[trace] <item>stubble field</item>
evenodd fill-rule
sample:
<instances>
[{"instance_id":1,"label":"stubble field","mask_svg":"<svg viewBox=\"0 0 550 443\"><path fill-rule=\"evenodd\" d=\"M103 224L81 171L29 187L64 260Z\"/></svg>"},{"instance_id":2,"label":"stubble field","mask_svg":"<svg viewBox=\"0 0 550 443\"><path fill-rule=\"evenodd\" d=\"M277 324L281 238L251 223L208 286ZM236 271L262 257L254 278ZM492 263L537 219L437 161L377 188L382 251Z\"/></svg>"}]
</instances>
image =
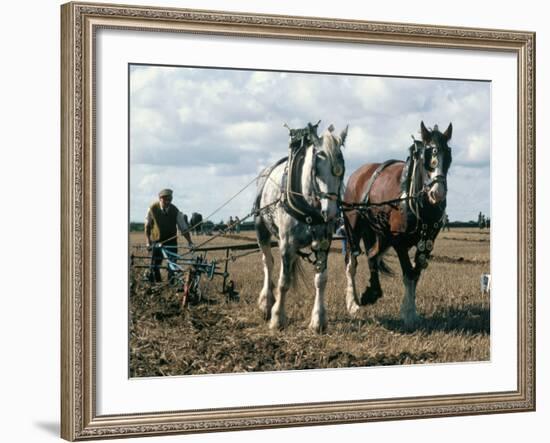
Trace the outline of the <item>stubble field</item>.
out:
<instances>
[{"instance_id":1,"label":"stubble field","mask_svg":"<svg viewBox=\"0 0 550 443\"><path fill-rule=\"evenodd\" d=\"M417 309L421 319L413 330L406 329L398 316L403 294L403 286L397 257L390 251L385 257L394 272L393 276L380 276L384 295L375 305L362 307L360 313L352 318L345 309L345 292L346 284L344 259L340 252L341 241L333 241L329 262L329 276L326 293L328 331L320 335L307 330L314 298L313 267L302 261L304 276L288 294L286 304L288 324L283 331L270 331L257 308L257 300L263 281L261 253L253 253L229 263L229 270L240 296L239 301L229 301L221 292L221 276L209 281L203 278L205 300L181 310L179 293L165 284L150 285L142 280L143 269L131 269L129 300L130 310L129 355L130 376L135 377L353 367L363 366L485 361L490 359L490 299L480 291L480 274L490 272L490 235L488 230L457 228L439 235L429 267L422 275L417 288ZM236 237L215 239L208 245L222 245L256 241L252 232L245 232ZM369 274L366 257L362 254L359 259L357 278L359 292L365 288ZM143 234L133 232L130 237L131 246L143 243ZM279 270L279 251L274 247L275 277ZM225 253L208 253L208 258L224 259ZM211 237L197 236L192 239L197 245Z\"/></svg>"}]
</instances>

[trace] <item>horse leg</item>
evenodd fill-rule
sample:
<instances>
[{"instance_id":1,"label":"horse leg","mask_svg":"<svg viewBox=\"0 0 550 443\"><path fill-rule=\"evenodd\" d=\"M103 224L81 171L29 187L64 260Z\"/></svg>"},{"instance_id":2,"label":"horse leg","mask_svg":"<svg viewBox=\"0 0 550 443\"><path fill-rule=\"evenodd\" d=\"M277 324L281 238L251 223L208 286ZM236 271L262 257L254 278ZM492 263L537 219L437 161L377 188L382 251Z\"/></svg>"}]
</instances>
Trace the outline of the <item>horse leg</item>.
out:
<instances>
[{"instance_id":1,"label":"horse leg","mask_svg":"<svg viewBox=\"0 0 550 443\"><path fill-rule=\"evenodd\" d=\"M402 304L400 310L400 315L402 320L407 328L414 326L418 319L416 308L416 288L420 275L420 271L412 266L408 253L407 248L396 248L403 275L403 281L405 288L405 292Z\"/></svg>"},{"instance_id":2,"label":"horse leg","mask_svg":"<svg viewBox=\"0 0 550 443\"><path fill-rule=\"evenodd\" d=\"M355 279L357 267L357 256L349 251L348 250L346 257L346 276L347 280L346 297L346 306L349 313L353 316L359 309L359 305L357 302Z\"/></svg>"},{"instance_id":3,"label":"horse leg","mask_svg":"<svg viewBox=\"0 0 550 443\"><path fill-rule=\"evenodd\" d=\"M383 240L376 235L372 230L365 228L363 232L363 240L367 254L370 274L368 286L361 295L360 302L361 305L367 305L374 304L383 294L380 284L379 277L379 272L381 267L382 255L386 248L385 244L382 244ZM386 268L383 266L382 270Z\"/></svg>"},{"instance_id":4,"label":"horse leg","mask_svg":"<svg viewBox=\"0 0 550 443\"><path fill-rule=\"evenodd\" d=\"M261 248L264 268L264 283L258 299L258 305L263 315L264 320L269 320L271 316L271 310L275 301L273 293L273 286L272 277L274 261L273 258L270 245L260 244Z\"/></svg>"},{"instance_id":5,"label":"horse leg","mask_svg":"<svg viewBox=\"0 0 550 443\"><path fill-rule=\"evenodd\" d=\"M286 294L290 287L292 281L294 264L296 257L294 253L286 243L281 239L280 243L281 259L281 269L276 292L275 303L272 308L270 326L271 329L281 329L286 325L285 300Z\"/></svg>"},{"instance_id":6,"label":"horse leg","mask_svg":"<svg viewBox=\"0 0 550 443\"><path fill-rule=\"evenodd\" d=\"M382 297L383 293L380 285L379 276L379 264L382 259L381 255L375 255L377 256L368 259L369 270L370 272L369 285L362 294L360 301L361 305L367 305L374 304L378 299Z\"/></svg>"},{"instance_id":7,"label":"horse leg","mask_svg":"<svg viewBox=\"0 0 550 443\"><path fill-rule=\"evenodd\" d=\"M325 331L327 326L327 318L324 297L327 279L327 271L326 267L320 272L316 272L314 280L316 292L309 328L317 333L321 333Z\"/></svg>"},{"instance_id":8,"label":"horse leg","mask_svg":"<svg viewBox=\"0 0 550 443\"><path fill-rule=\"evenodd\" d=\"M272 275L274 262L271 250L271 237L268 231L263 224L257 222L256 226L259 243L262 253L264 276L263 286L258 299L258 305L266 321L270 319L271 315L271 310L275 301L273 291Z\"/></svg>"}]
</instances>

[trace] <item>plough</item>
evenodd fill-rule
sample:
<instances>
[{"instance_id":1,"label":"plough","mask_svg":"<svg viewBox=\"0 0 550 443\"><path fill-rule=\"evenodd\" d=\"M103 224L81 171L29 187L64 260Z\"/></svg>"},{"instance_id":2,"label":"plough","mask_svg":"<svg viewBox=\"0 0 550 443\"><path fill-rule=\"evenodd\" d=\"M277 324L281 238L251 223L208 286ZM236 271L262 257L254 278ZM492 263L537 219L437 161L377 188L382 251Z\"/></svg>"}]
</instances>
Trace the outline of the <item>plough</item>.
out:
<instances>
[{"instance_id":1,"label":"plough","mask_svg":"<svg viewBox=\"0 0 550 443\"><path fill-rule=\"evenodd\" d=\"M229 262L235 261L239 258L259 251L257 243L242 243L233 245L213 246L204 246L197 248L192 248L182 254L176 253L158 243L149 248L143 245L133 246L138 250L151 251L151 255L146 255L142 252L132 253L130 257L132 268L137 270L141 269L145 270L142 274L142 281L148 281L153 283L151 276L155 269L162 269L168 271L168 285L175 289L177 293L181 293L181 305L183 309L190 303L199 303L203 298L201 283L203 276L210 281L216 276L223 278L220 291L231 301L238 301L238 293L235 289L235 282L230 279ZM166 264L160 265L153 264L153 257L152 248L159 248ZM209 259L207 254L216 251L225 251L225 257L221 259ZM234 251L248 251L237 255L233 254ZM272 242L272 246L277 246L277 242Z\"/></svg>"}]
</instances>

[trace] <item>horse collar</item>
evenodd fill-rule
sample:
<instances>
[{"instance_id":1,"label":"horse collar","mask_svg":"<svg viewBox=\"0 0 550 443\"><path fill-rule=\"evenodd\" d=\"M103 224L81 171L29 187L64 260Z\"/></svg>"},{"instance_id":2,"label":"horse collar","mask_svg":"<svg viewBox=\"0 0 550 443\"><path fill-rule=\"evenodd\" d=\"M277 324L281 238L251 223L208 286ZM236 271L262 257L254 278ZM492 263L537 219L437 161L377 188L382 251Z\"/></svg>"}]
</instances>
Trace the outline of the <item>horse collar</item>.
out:
<instances>
[{"instance_id":1,"label":"horse collar","mask_svg":"<svg viewBox=\"0 0 550 443\"><path fill-rule=\"evenodd\" d=\"M289 147L289 155L285 175L283 179L283 198L282 203L283 207L287 213L303 223L310 225L324 224L325 222L320 212L310 205L304 197L301 187L301 176L305 154L303 144L298 148L294 148L292 144Z\"/></svg>"}]
</instances>

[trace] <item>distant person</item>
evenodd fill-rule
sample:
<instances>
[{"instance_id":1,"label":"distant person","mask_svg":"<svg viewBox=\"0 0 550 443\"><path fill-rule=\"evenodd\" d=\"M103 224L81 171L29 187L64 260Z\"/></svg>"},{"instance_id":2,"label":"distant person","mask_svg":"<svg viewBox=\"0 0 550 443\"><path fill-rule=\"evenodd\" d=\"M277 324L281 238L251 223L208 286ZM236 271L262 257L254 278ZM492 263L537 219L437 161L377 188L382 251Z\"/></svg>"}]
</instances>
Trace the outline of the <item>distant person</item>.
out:
<instances>
[{"instance_id":1,"label":"distant person","mask_svg":"<svg viewBox=\"0 0 550 443\"><path fill-rule=\"evenodd\" d=\"M234 221L232 216L229 217L228 226L228 231L229 233L233 233L234 229Z\"/></svg>"},{"instance_id":2,"label":"distant person","mask_svg":"<svg viewBox=\"0 0 550 443\"><path fill-rule=\"evenodd\" d=\"M445 231L445 228L448 231L450 231L450 227L449 223L450 223L448 215L445 213L443 220L443 226L442 231Z\"/></svg>"},{"instance_id":3,"label":"distant person","mask_svg":"<svg viewBox=\"0 0 550 443\"><path fill-rule=\"evenodd\" d=\"M166 248L167 251L177 253L177 228L188 242L189 247L193 247L191 237L188 231L189 227L185 216L176 206L172 204L173 192L171 189L164 189L159 192L158 200L149 207L146 215L145 224L145 232L147 247L152 249L152 254L151 267L148 278L152 282L161 282L160 266L162 265L163 257L161 249L155 246L160 245ZM169 279L173 274L169 269Z\"/></svg>"},{"instance_id":4,"label":"distant person","mask_svg":"<svg viewBox=\"0 0 550 443\"><path fill-rule=\"evenodd\" d=\"M240 220L238 216L236 216L235 219L235 229L237 234L241 233L240 232Z\"/></svg>"},{"instance_id":5,"label":"distant person","mask_svg":"<svg viewBox=\"0 0 550 443\"><path fill-rule=\"evenodd\" d=\"M345 257L347 251L346 246L346 234L345 225L343 221L342 221L339 227L336 231L336 235L339 236L343 237L341 241L342 243L342 253Z\"/></svg>"}]
</instances>

